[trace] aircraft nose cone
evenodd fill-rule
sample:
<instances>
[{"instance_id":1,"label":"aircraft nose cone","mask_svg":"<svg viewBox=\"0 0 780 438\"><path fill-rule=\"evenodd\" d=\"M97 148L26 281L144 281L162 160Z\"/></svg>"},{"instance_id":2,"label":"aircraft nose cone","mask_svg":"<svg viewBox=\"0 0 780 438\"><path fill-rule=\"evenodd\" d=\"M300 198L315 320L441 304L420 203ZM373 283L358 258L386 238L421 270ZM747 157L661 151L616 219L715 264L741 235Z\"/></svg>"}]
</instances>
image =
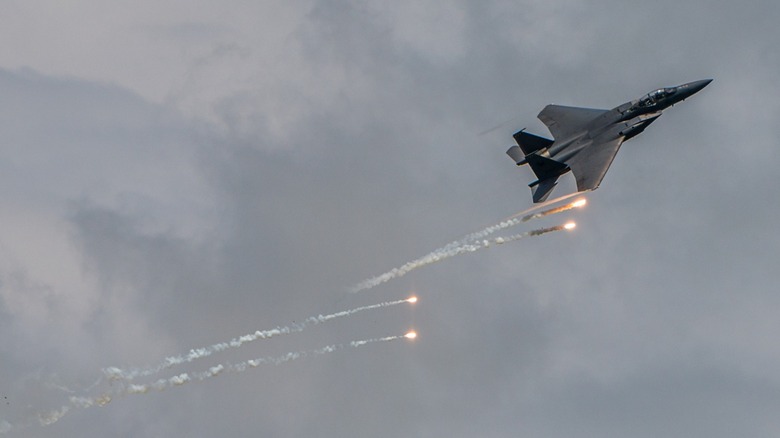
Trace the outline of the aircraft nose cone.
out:
<instances>
[{"instance_id":1,"label":"aircraft nose cone","mask_svg":"<svg viewBox=\"0 0 780 438\"><path fill-rule=\"evenodd\" d=\"M686 84L685 86L688 90L688 94L691 95L696 93L705 87L712 82L712 79L705 79L703 80L696 81Z\"/></svg>"},{"instance_id":2,"label":"aircraft nose cone","mask_svg":"<svg viewBox=\"0 0 780 438\"><path fill-rule=\"evenodd\" d=\"M706 79L692 82L682 85L678 87L679 96L682 100L698 92L712 82L712 79Z\"/></svg>"}]
</instances>

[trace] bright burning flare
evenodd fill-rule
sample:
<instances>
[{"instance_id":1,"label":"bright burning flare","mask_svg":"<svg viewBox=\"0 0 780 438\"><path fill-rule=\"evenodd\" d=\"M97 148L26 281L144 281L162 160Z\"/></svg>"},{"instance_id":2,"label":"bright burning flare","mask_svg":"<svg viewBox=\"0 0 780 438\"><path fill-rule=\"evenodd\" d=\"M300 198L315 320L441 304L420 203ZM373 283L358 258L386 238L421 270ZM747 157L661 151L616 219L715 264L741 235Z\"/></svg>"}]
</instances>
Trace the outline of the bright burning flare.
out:
<instances>
[{"instance_id":1,"label":"bright burning flare","mask_svg":"<svg viewBox=\"0 0 780 438\"><path fill-rule=\"evenodd\" d=\"M576 227L576 223L574 222L569 222L564 225L564 229L569 230L571 230L575 228Z\"/></svg>"},{"instance_id":2,"label":"bright burning flare","mask_svg":"<svg viewBox=\"0 0 780 438\"><path fill-rule=\"evenodd\" d=\"M410 339L414 339L418 336L417 335L415 331L410 331L404 335L405 338Z\"/></svg>"},{"instance_id":3,"label":"bright burning flare","mask_svg":"<svg viewBox=\"0 0 780 438\"><path fill-rule=\"evenodd\" d=\"M576 208L582 207L586 205L587 204L587 200L584 198L583 198L573 202L571 205Z\"/></svg>"},{"instance_id":4,"label":"bright burning flare","mask_svg":"<svg viewBox=\"0 0 780 438\"><path fill-rule=\"evenodd\" d=\"M419 299L415 296L409 297L406 301L413 304L417 302L418 300Z\"/></svg>"}]
</instances>

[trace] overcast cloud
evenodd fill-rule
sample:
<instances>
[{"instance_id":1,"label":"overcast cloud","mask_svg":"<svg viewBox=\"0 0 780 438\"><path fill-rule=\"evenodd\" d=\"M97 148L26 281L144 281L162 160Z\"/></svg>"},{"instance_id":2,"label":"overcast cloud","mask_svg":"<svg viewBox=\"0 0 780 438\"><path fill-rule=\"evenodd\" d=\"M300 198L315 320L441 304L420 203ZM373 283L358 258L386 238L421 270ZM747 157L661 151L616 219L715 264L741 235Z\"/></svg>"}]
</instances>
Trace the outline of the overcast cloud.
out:
<instances>
[{"instance_id":1,"label":"overcast cloud","mask_svg":"<svg viewBox=\"0 0 780 438\"><path fill-rule=\"evenodd\" d=\"M82 1L3 2L0 53L0 431L12 436L65 437L140 436L327 436L760 437L780 435L780 293L780 260L777 123L780 118L777 1L452 1L163 1L107 2ZM356 295L348 288L529 207L531 170L514 166L504 153L518 128L548 134L535 115L548 103L610 108L652 90L704 78L716 79L707 89L669 111L645 133L625 144L599 190L588 195L589 207L506 230L506 235L577 219L577 231L529 238L446 260ZM108 366L149 367L172 355L323 314L406 297L415 292L420 303L367 311L210 356L160 374L206 371L210 366L418 330L418 340L380 343L248 370L148 394L120 397L103 407L74 408L54 424L40 427L34 415L68 405L68 397L112 390L106 380L86 392ZM574 189L569 179L555 193Z\"/></svg>"}]
</instances>

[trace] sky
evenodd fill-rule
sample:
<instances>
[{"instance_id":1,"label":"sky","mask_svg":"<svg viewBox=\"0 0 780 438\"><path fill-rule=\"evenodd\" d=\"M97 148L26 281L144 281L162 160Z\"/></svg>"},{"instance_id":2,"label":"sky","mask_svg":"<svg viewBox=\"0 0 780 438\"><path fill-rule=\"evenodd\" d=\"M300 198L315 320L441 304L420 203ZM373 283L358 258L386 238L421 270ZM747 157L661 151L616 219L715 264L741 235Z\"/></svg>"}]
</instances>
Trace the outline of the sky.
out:
<instances>
[{"instance_id":1,"label":"sky","mask_svg":"<svg viewBox=\"0 0 780 438\"><path fill-rule=\"evenodd\" d=\"M207 1L41 2L3 1L0 49L0 435L45 437L160 436L588 437L777 436L780 432L780 324L778 207L776 121L780 118L777 1L450 1ZM609 109L657 88L713 77L705 90L671 109L642 134L624 145L599 189L587 195L588 206L501 230L490 237L507 236L576 219L576 230L544 234L451 257L356 294L349 291L360 282L399 267L530 207L531 170L517 167L505 154L517 129L549 135L535 115L549 103ZM106 368L150 370L165 359L276 327L302 328L211 354L133 381L140 385L166 378L165 390L129 395L126 382L107 378ZM307 318L388 302L397 303L312 323ZM575 188L570 175L554 192L559 196ZM267 362L240 372L237 365L258 357ZM192 380L178 386L168 379L186 373ZM418 339L393 338L414 329ZM108 404L96 405L102 394L114 395ZM396 302L415 294L418 303Z\"/></svg>"}]
</instances>

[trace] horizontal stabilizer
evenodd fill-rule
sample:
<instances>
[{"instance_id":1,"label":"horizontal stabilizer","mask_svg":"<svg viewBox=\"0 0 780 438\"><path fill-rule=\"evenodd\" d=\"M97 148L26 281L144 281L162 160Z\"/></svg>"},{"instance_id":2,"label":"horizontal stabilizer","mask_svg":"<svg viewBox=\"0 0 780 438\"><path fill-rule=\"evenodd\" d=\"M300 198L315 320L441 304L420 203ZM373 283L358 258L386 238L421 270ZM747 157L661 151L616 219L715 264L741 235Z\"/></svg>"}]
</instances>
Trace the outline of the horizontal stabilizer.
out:
<instances>
[{"instance_id":1,"label":"horizontal stabilizer","mask_svg":"<svg viewBox=\"0 0 780 438\"><path fill-rule=\"evenodd\" d=\"M525 132L523 129L513 135L515 140L526 156L539 150L549 148L549 146L553 144L553 140L549 139Z\"/></svg>"},{"instance_id":2,"label":"horizontal stabilizer","mask_svg":"<svg viewBox=\"0 0 780 438\"><path fill-rule=\"evenodd\" d=\"M538 184L531 188L533 201L535 203L544 202L549 196L553 189L557 184L558 176L554 176L540 181Z\"/></svg>"},{"instance_id":3,"label":"horizontal stabilizer","mask_svg":"<svg viewBox=\"0 0 780 438\"><path fill-rule=\"evenodd\" d=\"M506 153L515 161L517 165L525 164L525 155L519 147L514 145L508 149Z\"/></svg>"},{"instance_id":4,"label":"horizontal stabilizer","mask_svg":"<svg viewBox=\"0 0 780 438\"><path fill-rule=\"evenodd\" d=\"M569 167L564 163L535 154L529 154L525 158L537 177L541 181L553 177L559 176L569 171Z\"/></svg>"}]
</instances>

